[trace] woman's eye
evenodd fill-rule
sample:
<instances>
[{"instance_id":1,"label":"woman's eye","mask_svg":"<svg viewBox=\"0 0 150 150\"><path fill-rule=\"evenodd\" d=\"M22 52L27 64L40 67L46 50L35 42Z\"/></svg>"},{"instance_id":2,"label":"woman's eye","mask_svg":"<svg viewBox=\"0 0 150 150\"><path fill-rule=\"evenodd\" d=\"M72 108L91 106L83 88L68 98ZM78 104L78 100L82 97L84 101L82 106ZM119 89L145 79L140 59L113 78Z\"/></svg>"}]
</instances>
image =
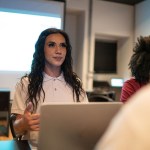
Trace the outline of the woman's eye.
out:
<instances>
[{"instance_id":1,"label":"woman's eye","mask_svg":"<svg viewBox=\"0 0 150 150\"><path fill-rule=\"evenodd\" d=\"M65 48L67 47L66 43L60 43L58 46L58 47ZM55 47L57 44L54 42L52 42L47 44L49 45L47 46L51 47Z\"/></svg>"},{"instance_id":2,"label":"woman's eye","mask_svg":"<svg viewBox=\"0 0 150 150\"><path fill-rule=\"evenodd\" d=\"M50 47L54 47L55 45L55 43L49 43L48 46Z\"/></svg>"},{"instance_id":3,"label":"woman's eye","mask_svg":"<svg viewBox=\"0 0 150 150\"><path fill-rule=\"evenodd\" d=\"M61 42L60 47L66 48L68 46L64 43L62 43Z\"/></svg>"}]
</instances>

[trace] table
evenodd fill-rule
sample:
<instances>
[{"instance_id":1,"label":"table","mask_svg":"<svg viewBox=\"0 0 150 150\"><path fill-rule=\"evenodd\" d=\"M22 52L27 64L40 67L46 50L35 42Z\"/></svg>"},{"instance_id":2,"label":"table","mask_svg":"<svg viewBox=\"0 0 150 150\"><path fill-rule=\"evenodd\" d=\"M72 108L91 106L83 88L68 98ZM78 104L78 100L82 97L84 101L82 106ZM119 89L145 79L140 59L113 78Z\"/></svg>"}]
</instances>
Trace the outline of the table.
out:
<instances>
[{"instance_id":1,"label":"table","mask_svg":"<svg viewBox=\"0 0 150 150\"><path fill-rule=\"evenodd\" d=\"M30 146L29 145L27 140L17 140L13 139L13 140L0 141L0 150L2 148L4 150L31 150Z\"/></svg>"}]
</instances>

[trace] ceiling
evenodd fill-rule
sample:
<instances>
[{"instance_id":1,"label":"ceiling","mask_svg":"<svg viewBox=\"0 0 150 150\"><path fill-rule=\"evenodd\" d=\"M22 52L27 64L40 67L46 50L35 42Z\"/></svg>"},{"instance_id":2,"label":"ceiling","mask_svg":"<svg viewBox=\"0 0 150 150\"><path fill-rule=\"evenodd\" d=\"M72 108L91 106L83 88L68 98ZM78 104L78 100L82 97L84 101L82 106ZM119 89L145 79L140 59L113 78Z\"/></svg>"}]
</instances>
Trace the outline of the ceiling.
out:
<instances>
[{"instance_id":1,"label":"ceiling","mask_svg":"<svg viewBox=\"0 0 150 150\"><path fill-rule=\"evenodd\" d=\"M119 3L130 5L134 5L139 3L143 1L146 1L144 0L104 0L102 1L107 1ZM51 0L54 1L66 2L68 0Z\"/></svg>"},{"instance_id":2,"label":"ceiling","mask_svg":"<svg viewBox=\"0 0 150 150\"><path fill-rule=\"evenodd\" d=\"M102 1L107 1L120 3L130 5L134 5L139 3L145 0L104 0Z\"/></svg>"}]
</instances>

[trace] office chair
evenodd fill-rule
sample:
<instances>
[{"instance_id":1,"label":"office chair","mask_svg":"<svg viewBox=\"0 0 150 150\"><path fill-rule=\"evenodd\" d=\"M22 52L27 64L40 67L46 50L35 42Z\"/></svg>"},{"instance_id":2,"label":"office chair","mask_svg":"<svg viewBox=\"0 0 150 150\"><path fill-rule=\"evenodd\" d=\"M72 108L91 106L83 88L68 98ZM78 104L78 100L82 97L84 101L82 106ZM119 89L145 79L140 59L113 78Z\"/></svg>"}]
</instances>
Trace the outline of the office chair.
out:
<instances>
[{"instance_id":1,"label":"office chair","mask_svg":"<svg viewBox=\"0 0 150 150\"><path fill-rule=\"evenodd\" d=\"M11 114L9 120L10 124L10 128L13 138L16 138L16 135L14 130L13 123L16 119L16 115L15 114Z\"/></svg>"},{"instance_id":2,"label":"office chair","mask_svg":"<svg viewBox=\"0 0 150 150\"><path fill-rule=\"evenodd\" d=\"M113 102L114 100L113 99L108 97L109 96L99 95L92 95L88 97L89 102Z\"/></svg>"},{"instance_id":3,"label":"office chair","mask_svg":"<svg viewBox=\"0 0 150 150\"><path fill-rule=\"evenodd\" d=\"M16 119L16 114L11 114L9 120L10 128L13 138L13 139L20 140L21 140L22 136L21 135L17 136L19 135L16 135L13 124Z\"/></svg>"}]
</instances>

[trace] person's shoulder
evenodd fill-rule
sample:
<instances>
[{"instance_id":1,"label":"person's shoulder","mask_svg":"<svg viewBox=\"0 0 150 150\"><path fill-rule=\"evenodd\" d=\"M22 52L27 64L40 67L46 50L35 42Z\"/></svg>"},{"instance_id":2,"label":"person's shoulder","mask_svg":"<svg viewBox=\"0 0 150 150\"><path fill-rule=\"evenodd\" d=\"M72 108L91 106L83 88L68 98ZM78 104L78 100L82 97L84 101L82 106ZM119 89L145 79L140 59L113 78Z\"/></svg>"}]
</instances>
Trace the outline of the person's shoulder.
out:
<instances>
[{"instance_id":1,"label":"person's shoulder","mask_svg":"<svg viewBox=\"0 0 150 150\"><path fill-rule=\"evenodd\" d=\"M22 77L17 83L16 85L18 86L23 85L28 85L29 81L28 77Z\"/></svg>"},{"instance_id":2,"label":"person's shoulder","mask_svg":"<svg viewBox=\"0 0 150 150\"><path fill-rule=\"evenodd\" d=\"M125 81L125 83L137 83L136 79L133 77L131 77L131 78Z\"/></svg>"},{"instance_id":3,"label":"person's shoulder","mask_svg":"<svg viewBox=\"0 0 150 150\"><path fill-rule=\"evenodd\" d=\"M22 83L28 83L29 82L29 78L27 77L23 77L21 80Z\"/></svg>"},{"instance_id":4,"label":"person's shoulder","mask_svg":"<svg viewBox=\"0 0 150 150\"><path fill-rule=\"evenodd\" d=\"M139 100L140 102L142 98L142 101L147 101L147 99L150 103L149 99L150 95L150 84L148 84L144 86L139 90L140 91L135 94L135 96L131 99L136 99L137 103Z\"/></svg>"},{"instance_id":5,"label":"person's shoulder","mask_svg":"<svg viewBox=\"0 0 150 150\"><path fill-rule=\"evenodd\" d=\"M132 96L126 106L127 107L126 110L130 110L129 109L133 111L133 112L136 111L142 113L140 112L147 110L145 111L149 110L150 111L149 107L150 103L149 96L150 98L150 84L145 86L144 86L137 92Z\"/></svg>"},{"instance_id":6,"label":"person's shoulder","mask_svg":"<svg viewBox=\"0 0 150 150\"><path fill-rule=\"evenodd\" d=\"M124 85L128 85L139 86L140 84L136 79L132 77L132 78L129 79L124 82Z\"/></svg>"}]
</instances>

